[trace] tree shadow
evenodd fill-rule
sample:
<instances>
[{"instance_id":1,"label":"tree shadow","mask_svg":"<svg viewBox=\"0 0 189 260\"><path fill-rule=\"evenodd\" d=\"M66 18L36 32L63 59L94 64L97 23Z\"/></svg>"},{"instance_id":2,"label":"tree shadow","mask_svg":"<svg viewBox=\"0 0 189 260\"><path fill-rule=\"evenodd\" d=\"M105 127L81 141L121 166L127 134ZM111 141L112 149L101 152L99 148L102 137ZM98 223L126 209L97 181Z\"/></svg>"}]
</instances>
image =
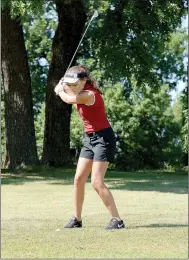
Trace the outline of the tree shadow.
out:
<instances>
[{"instance_id":1,"label":"tree shadow","mask_svg":"<svg viewBox=\"0 0 189 260\"><path fill-rule=\"evenodd\" d=\"M116 190L139 191L152 191L168 193L184 194L188 194L188 187L187 176L180 174L174 174L167 172L148 171L134 172L108 171L105 177L105 182L111 190ZM2 174L1 183L3 185L9 185L7 184L16 185L21 185L27 182L33 182L40 181L42 182L49 181L49 184L54 185L73 185L74 177L75 173L75 169L59 168L49 168L49 167L40 172L27 172L11 173L6 172ZM90 183L90 178L89 176L87 183Z\"/></svg>"},{"instance_id":2,"label":"tree shadow","mask_svg":"<svg viewBox=\"0 0 189 260\"><path fill-rule=\"evenodd\" d=\"M2 170L1 179L1 184L3 185L7 184L16 185L20 185L24 184L28 182L37 182L42 181L40 182L50 181L54 182L55 181L60 184L59 181L62 181L61 185L62 184L66 184L64 185L70 184L73 180L75 174L74 169L70 168L71 169L63 168L43 167L35 167L33 168L29 168L24 170L20 170L16 172L12 172L9 170Z\"/></svg>"},{"instance_id":3,"label":"tree shadow","mask_svg":"<svg viewBox=\"0 0 189 260\"><path fill-rule=\"evenodd\" d=\"M187 177L175 176L171 176L152 177L153 178L148 177L148 178L144 175L137 179L138 178L132 179L124 179L115 181L109 180L106 181L106 182L111 190L120 190L139 191L150 191L167 193L188 194L188 188Z\"/></svg>"}]
</instances>

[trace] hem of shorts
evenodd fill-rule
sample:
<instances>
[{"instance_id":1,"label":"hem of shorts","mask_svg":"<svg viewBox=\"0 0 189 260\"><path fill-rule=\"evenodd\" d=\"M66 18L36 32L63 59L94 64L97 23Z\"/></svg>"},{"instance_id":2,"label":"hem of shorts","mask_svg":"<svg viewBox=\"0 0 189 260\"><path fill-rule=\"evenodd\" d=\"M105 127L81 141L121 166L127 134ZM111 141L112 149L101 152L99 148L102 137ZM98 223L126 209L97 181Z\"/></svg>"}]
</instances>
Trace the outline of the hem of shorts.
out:
<instances>
[{"instance_id":1,"label":"hem of shorts","mask_svg":"<svg viewBox=\"0 0 189 260\"><path fill-rule=\"evenodd\" d=\"M83 158L91 160L93 160L93 159L83 156L79 156L79 158Z\"/></svg>"},{"instance_id":2,"label":"hem of shorts","mask_svg":"<svg viewBox=\"0 0 189 260\"><path fill-rule=\"evenodd\" d=\"M92 160L95 162L106 162L113 163L113 161L109 160Z\"/></svg>"},{"instance_id":3,"label":"hem of shorts","mask_svg":"<svg viewBox=\"0 0 189 260\"><path fill-rule=\"evenodd\" d=\"M91 160L94 162L105 162L114 163L114 161L110 160L106 160L108 159L104 160L98 160L94 159L96 160L83 156L79 156L79 158L83 158Z\"/></svg>"}]
</instances>

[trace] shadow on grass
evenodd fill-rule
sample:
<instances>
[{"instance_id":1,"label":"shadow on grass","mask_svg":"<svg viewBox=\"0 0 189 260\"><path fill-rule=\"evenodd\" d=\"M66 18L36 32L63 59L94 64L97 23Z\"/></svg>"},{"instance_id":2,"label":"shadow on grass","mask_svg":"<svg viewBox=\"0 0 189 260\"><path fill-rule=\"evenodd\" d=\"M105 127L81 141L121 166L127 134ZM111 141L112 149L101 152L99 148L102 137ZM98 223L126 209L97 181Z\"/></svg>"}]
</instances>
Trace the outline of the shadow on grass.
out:
<instances>
[{"instance_id":1,"label":"shadow on grass","mask_svg":"<svg viewBox=\"0 0 189 260\"><path fill-rule=\"evenodd\" d=\"M175 174L167 172L151 171L130 172L112 171L108 171L105 178L105 182L111 190L142 191L148 191L167 192L180 194L184 194L188 193L188 187L187 176L180 173ZM48 181L50 185L73 185L73 183L75 172L75 168L54 168L41 166L40 168L33 168L22 171L15 173L11 173L7 171L2 171L2 175L1 184L6 185L10 184L13 185L21 185L27 182L33 182L38 181L44 182ZM90 183L90 177L87 182Z\"/></svg>"},{"instance_id":2,"label":"shadow on grass","mask_svg":"<svg viewBox=\"0 0 189 260\"><path fill-rule=\"evenodd\" d=\"M110 189L115 190L120 190L141 191L154 191L167 193L188 194L188 187L187 176L183 175L175 174L155 172L139 172L135 173L128 173L128 176L119 180L107 180L107 183Z\"/></svg>"},{"instance_id":3,"label":"shadow on grass","mask_svg":"<svg viewBox=\"0 0 189 260\"><path fill-rule=\"evenodd\" d=\"M75 174L75 170L71 168L55 168L43 166L39 166L35 167L29 168L22 170L20 170L16 172L10 172L9 170L5 170L3 169L1 173L1 184L12 184L19 185L27 183L25 182L29 182L42 181L40 182L47 181L62 181L61 185L62 184L69 184L74 181L73 180Z\"/></svg>"},{"instance_id":4,"label":"shadow on grass","mask_svg":"<svg viewBox=\"0 0 189 260\"><path fill-rule=\"evenodd\" d=\"M161 223L155 223L153 224L148 225L144 225L128 226L126 224L126 229L121 229L124 230L133 229L148 228L173 228L184 227L188 227L188 225L186 224L175 224L169 223L171 224ZM89 228L97 228L99 227L98 223L97 225L93 225L87 226L87 230ZM118 230L112 230L111 231L115 232ZM109 229L108 232L110 231Z\"/></svg>"},{"instance_id":5,"label":"shadow on grass","mask_svg":"<svg viewBox=\"0 0 189 260\"><path fill-rule=\"evenodd\" d=\"M158 223L156 224L144 225L136 226L132 226L128 227L128 229L132 229L147 228L173 228L184 227L188 227L188 225L186 224L173 224L169 223L171 224L162 223Z\"/></svg>"}]
</instances>

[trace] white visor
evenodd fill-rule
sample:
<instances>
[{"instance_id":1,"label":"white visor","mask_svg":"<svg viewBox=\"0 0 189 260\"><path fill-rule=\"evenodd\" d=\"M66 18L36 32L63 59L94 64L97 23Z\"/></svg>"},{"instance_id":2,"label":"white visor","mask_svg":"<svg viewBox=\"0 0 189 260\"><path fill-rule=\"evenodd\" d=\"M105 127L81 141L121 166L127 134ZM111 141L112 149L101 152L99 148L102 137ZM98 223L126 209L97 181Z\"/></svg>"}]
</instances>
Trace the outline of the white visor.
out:
<instances>
[{"instance_id":1,"label":"white visor","mask_svg":"<svg viewBox=\"0 0 189 260\"><path fill-rule=\"evenodd\" d=\"M85 73L66 73L63 79L63 82L66 83L74 84L75 83L81 79L88 76L88 74L84 72Z\"/></svg>"},{"instance_id":2,"label":"white visor","mask_svg":"<svg viewBox=\"0 0 189 260\"><path fill-rule=\"evenodd\" d=\"M79 80L78 75L77 73L66 73L63 79L63 82L66 83L75 83Z\"/></svg>"}]
</instances>

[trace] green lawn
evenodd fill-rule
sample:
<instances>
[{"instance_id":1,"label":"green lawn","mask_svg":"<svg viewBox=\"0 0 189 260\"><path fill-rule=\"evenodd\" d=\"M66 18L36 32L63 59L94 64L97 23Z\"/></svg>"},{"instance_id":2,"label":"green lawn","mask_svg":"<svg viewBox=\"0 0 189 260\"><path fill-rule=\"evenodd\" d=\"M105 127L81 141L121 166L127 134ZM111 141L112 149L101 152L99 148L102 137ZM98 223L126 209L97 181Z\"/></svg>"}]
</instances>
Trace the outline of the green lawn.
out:
<instances>
[{"instance_id":1,"label":"green lawn","mask_svg":"<svg viewBox=\"0 0 189 260\"><path fill-rule=\"evenodd\" d=\"M41 172L34 173L26 172L25 174L15 175L8 173L2 173L2 225L2 258L93 258L97 257L106 258L184 258L188 258L187 199L187 176L176 174L156 172L108 172L106 178L106 183L111 190L116 201L121 216L126 223L128 229L115 231L108 231L104 230L110 219L108 213L100 199L90 184L90 179L86 186L86 196L83 211L83 228L70 230L62 228L72 216L73 212L72 198L73 194L73 182L74 170L70 169L45 169Z\"/></svg>"}]
</instances>

